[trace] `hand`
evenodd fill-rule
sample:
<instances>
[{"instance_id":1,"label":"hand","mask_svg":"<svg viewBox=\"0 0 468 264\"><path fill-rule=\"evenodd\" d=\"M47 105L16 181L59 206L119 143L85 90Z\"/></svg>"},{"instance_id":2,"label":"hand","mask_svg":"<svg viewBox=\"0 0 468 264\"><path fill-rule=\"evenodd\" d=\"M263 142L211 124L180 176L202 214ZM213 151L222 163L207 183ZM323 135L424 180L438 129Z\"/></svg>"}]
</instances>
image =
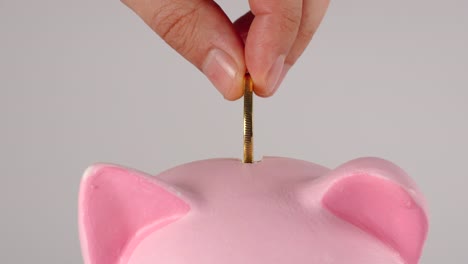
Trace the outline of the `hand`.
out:
<instances>
[{"instance_id":1,"label":"hand","mask_svg":"<svg viewBox=\"0 0 468 264\"><path fill-rule=\"evenodd\" d=\"M322 19L328 6L329 0L249 0L251 11L232 23L221 8L213 0L121 0L133 10L160 36L173 48L203 72L227 100L234 100L240 98L243 94L242 81L247 68L255 84L255 93L260 96L265 97L271 96L277 89L287 72L306 48Z\"/></svg>"}]
</instances>

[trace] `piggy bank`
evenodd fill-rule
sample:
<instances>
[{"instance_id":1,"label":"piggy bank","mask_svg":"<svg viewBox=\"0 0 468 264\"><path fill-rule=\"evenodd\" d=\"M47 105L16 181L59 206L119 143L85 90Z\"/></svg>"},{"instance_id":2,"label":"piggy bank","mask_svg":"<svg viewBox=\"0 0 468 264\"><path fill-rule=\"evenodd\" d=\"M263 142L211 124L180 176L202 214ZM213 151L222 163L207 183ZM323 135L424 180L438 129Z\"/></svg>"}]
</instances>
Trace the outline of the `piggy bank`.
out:
<instances>
[{"instance_id":1,"label":"piggy bank","mask_svg":"<svg viewBox=\"0 0 468 264\"><path fill-rule=\"evenodd\" d=\"M236 159L216 159L193 162L173 168L154 177L138 171L114 165L98 164L89 168L82 179L79 201L79 219L80 237L83 257L86 264L404 264L418 264L428 229L425 201L415 184L399 167L387 161L376 158L362 158L351 161L333 170L309 162L287 158L267 157L261 161L251 164L245 164Z\"/></svg>"}]
</instances>

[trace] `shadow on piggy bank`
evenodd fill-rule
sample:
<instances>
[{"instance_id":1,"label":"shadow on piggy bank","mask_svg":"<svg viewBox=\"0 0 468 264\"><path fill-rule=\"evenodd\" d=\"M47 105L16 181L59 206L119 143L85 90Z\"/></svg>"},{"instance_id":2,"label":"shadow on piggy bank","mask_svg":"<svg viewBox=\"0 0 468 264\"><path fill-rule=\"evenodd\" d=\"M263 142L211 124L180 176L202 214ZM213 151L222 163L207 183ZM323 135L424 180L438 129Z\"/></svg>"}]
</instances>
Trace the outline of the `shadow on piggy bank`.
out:
<instances>
[{"instance_id":1,"label":"shadow on piggy bank","mask_svg":"<svg viewBox=\"0 0 468 264\"><path fill-rule=\"evenodd\" d=\"M268 157L254 164L244 164L235 159L215 159L184 164L153 177L137 171L113 165L98 164L89 168L82 179L79 201L79 223L82 252L86 264L362 264L414 264L418 262L428 229L428 224L424 199L412 180L398 167L387 161L375 158L362 158L351 161L333 170L308 162L286 158Z\"/></svg>"}]
</instances>

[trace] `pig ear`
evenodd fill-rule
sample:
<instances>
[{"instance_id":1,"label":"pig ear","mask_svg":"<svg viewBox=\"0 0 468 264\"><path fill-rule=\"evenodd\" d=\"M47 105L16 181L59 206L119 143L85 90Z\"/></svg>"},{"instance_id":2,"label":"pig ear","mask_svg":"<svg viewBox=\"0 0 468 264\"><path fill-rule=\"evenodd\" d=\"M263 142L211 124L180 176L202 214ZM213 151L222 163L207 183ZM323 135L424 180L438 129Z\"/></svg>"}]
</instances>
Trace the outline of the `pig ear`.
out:
<instances>
[{"instance_id":1,"label":"pig ear","mask_svg":"<svg viewBox=\"0 0 468 264\"><path fill-rule=\"evenodd\" d=\"M352 224L369 233L398 252L404 261L408 264L414 264L418 262L427 233L428 227L424 198L412 180L397 166L384 160L375 158L362 158L347 163L331 172L327 180L329 184L326 188L322 200L323 206L339 218Z\"/></svg>"},{"instance_id":2,"label":"pig ear","mask_svg":"<svg viewBox=\"0 0 468 264\"><path fill-rule=\"evenodd\" d=\"M80 237L84 261L87 264L117 264L135 243L148 233L180 218L190 210L189 205L181 199L176 191L159 181L142 173L111 165L98 164L91 167L86 171L81 184L79 202L79 219Z\"/></svg>"}]
</instances>

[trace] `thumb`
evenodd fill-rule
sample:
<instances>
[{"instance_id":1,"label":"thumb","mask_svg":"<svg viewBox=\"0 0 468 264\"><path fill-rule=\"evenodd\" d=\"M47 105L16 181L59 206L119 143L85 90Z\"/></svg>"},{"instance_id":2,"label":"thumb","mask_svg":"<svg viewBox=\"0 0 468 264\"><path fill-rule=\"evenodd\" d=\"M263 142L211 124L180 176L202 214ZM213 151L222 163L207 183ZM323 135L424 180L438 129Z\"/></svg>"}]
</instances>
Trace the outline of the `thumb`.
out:
<instances>
[{"instance_id":1,"label":"thumb","mask_svg":"<svg viewBox=\"0 0 468 264\"><path fill-rule=\"evenodd\" d=\"M245 72L245 67L243 51L243 43L229 19L223 11L214 1L198 0L121 0L135 12L160 36L174 49L203 72L227 100L234 100L239 98L243 95L242 84Z\"/></svg>"}]
</instances>

